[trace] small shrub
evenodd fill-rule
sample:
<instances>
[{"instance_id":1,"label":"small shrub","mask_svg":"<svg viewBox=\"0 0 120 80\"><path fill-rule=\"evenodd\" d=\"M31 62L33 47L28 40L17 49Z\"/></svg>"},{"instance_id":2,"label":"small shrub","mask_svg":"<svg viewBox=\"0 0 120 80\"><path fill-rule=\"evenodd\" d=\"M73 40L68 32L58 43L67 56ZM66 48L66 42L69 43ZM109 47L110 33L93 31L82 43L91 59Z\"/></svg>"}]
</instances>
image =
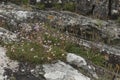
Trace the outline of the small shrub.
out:
<instances>
[{"instance_id":1,"label":"small shrub","mask_svg":"<svg viewBox=\"0 0 120 80\"><path fill-rule=\"evenodd\" d=\"M22 0L22 4L26 5L27 3L28 5L29 0Z\"/></svg>"},{"instance_id":2,"label":"small shrub","mask_svg":"<svg viewBox=\"0 0 120 80\"><path fill-rule=\"evenodd\" d=\"M65 3L63 7L64 10L73 11L75 10L75 4L71 2L67 3Z\"/></svg>"},{"instance_id":3,"label":"small shrub","mask_svg":"<svg viewBox=\"0 0 120 80\"><path fill-rule=\"evenodd\" d=\"M69 42L66 42L65 45L65 49L67 52L78 53L80 51L77 49L81 49L79 47L79 45ZM76 50L75 51L75 49L76 49Z\"/></svg>"},{"instance_id":4,"label":"small shrub","mask_svg":"<svg viewBox=\"0 0 120 80\"><path fill-rule=\"evenodd\" d=\"M54 58L56 59L65 60L66 52L60 48L56 46L53 46L51 52L53 55L54 53Z\"/></svg>"},{"instance_id":5,"label":"small shrub","mask_svg":"<svg viewBox=\"0 0 120 80\"><path fill-rule=\"evenodd\" d=\"M60 43L60 39L57 38L50 35L46 35L45 33L44 38L44 44L53 45L58 45L56 44Z\"/></svg>"},{"instance_id":6,"label":"small shrub","mask_svg":"<svg viewBox=\"0 0 120 80\"><path fill-rule=\"evenodd\" d=\"M24 41L25 42L17 43L16 42L9 44L7 44L7 57L8 55L11 59L16 60L23 61L24 62L28 62L26 61L33 63L41 63L42 62L41 59L43 57L44 53L44 48L42 47L43 46L34 42L30 42Z\"/></svg>"},{"instance_id":7,"label":"small shrub","mask_svg":"<svg viewBox=\"0 0 120 80\"><path fill-rule=\"evenodd\" d=\"M45 47L44 48L42 44L38 44L37 42L33 42L23 41L19 43L15 42L7 44L6 43L7 52L7 56L11 58L12 60L16 60L24 62L28 62L38 64L44 63L48 63L54 60L59 60L57 59L64 60L65 58L65 51L57 46L52 44L52 45L51 49L47 49L47 51ZM55 39L51 40L55 43L56 41L53 40Z\"/></svg>"},{"instance_id":8,"label":"small shrub","mask_svg":"<svg viewBox=\"0 0 120 80\"><path fill-rule=\"evenodd\" d=\"M45 4L41 3L37 3L36 6L40 9L44 10L45 8Z\"/></svg>"},{"instance_id":9,"label":"small shrub","mask_svg":"<svg viewBox=\"0 0 120 80\"><path fill-rule=\"evenodd\" d=\"M62 9L62 5L57 3L55 5L54 3L54 8L58 10L61 10Z\"/></svg>"}]
</instances>

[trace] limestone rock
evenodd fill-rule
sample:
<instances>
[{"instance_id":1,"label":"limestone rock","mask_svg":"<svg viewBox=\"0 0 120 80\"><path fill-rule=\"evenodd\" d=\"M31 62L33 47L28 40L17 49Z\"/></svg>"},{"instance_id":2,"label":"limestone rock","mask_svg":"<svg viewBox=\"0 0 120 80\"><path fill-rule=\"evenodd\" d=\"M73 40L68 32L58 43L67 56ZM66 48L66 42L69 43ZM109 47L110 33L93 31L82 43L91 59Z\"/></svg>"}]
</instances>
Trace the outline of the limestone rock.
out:
<instances>
[{"instance_id":1,"label":"limestone rock","mask_svg":"<svg viewBox=\"0 0 120 80\"><path fill-rule=\"evenodd\" d=\"M51 64L47 64L43 65L43 69L45 72L44 77L48 80L81 80L79 79L84 80L90 80L90 78L89 78L86 76L85 76L82 74L80 72L69 65L65 64L64 62L58 61L57 63Z\"/></svg>"},{"instance_id":2,"label":"limestone rock","mask_svg":"<svg viewBox=\"0 0 120 80\"><path fill-rule=\"evenodd\" d=\"M66 58L67 62L78 67L83 69L93 76L93 77L98 79L98 77L95 71L95 67L91 65L88 65L86 61L83 57L79 56L76 55L72 53L68 53Z\"/></svg>"},{"instance_id":3,"label":"limestone rock","mask_svg":"<svg viewBox=\"0 0 120 80\"><path fill-rule=\"evenodd\" d=\"M73 64L77 66L77 67L81 67L87 65L87 63L84 58L81 57L71 53L68 53L67 56L67 60L66 58L67 62L70 62L68 63Z\"/></svg>"}]
</instances>

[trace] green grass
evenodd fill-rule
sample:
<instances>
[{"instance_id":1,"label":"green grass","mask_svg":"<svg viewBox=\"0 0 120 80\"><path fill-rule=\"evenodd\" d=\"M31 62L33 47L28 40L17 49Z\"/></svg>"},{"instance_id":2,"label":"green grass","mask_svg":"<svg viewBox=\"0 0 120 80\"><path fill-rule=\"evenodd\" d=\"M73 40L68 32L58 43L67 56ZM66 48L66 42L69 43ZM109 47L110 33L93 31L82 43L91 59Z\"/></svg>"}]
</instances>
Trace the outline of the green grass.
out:
<instances>
[{"instance_id":1,"label":"green grass","mask_svg":"<svg viewBox=\"0 0 120 80\"><path fill-rule=\"evenodd\" d=\"M53 6L55 9L60 10L62 9L62 5L57 3L56 2Z\"/></svg>"},{"instance_id":2,"label":"green grass","mask_svg":"<svg viewBox=\"0 0 120 80\"><path fill-rule=\"evenodd\" d=\"M41 3L37 3L36 6L37 7L40 9L44 10L45 8L45 4Z\"/></svg>"},{"instance_id":3,"label":"green grass","mask_svg":"<svg viewBox=\"0 0 120 80\"><path fill-rule=\"evenodd\" d=\"M42 44L37 44L40 43L36 41L31 42L27 41L19 42L20 43L15 42L7 44L7 56L8 56L12 59L14 60L25 61L38 64L40 63L51 62L51 61L60 59L61 60L65 60L66 52L71 53L73 53L81 56L87 59L92 61L94 64L102 66L105 64L103 64L104 60L103 58L97 51L95 52L92 50L91 49L85 50L83 46L80 46L72 42L65 40L60 39L59 35L58 37L57 35L56 37L51 34L47 33L48 34L44 33L42 35ZM51 50L50 51L45 49L43 46L44 45L51 46ZM10 49L13 48L14 48L14 52ZM49 28L50 30L52 29L50 28ZM32 51L30 50L33 49Z\"/></svg>"},{"instance_id":4,"label":"green grass","mask_svg":"<svg viewBox=\"0 0 120 80\"><path fill-rule=\"evenodd\" d=\"M75 4L72 2L68 2L70 3L65 3L63 7L64 10L73 11L75 11Z\"/></svg>"},{"instance_id":5,"label":"green grass","mask_svg":"<svg viewBox=\"0 0 120 80\"><path fill-rule=\"evenodd\" d=\"M58 45L56 44L60 43L60 39L59 39L48 34L44 34L43 36L44 38L44 42L45 40L44 44L53 45Z\"/></svg>"},{"instance_id":6,"label":"green grass","mask_svg":"<svg viewBox=\"0 0 120 80\"><path fill-rule=\"evenodd\" d=\"M61 47L53 46L51 51L52 55L53 53L54 55L55 60L59 60L57 59L62 60L64 61L65 59L66 53L63 49L59 48Z\"/></svg>"},{"instance_id":7,"label":"green grass","mask_svg":"<svg viewBox=\"0 0 120 80\"><path fill-rule=\"evenodd\" d=\"M57 10L64 10L71 11L75 11L75 4L72 2L67 2L69 3L62 4L56 3L52 4L52 8L56 9ZM36 5L34 5L40 9L44 10L46 8L44 3L36 3ZM23 0L23 3L26 4L27 2L27 0Z\"/></svg>"},{"instance_id":8,"label":"green grass","mask_svg":"<svg viewBox=\"0 0 120 80\"><path fill-rule=\"evenodd\" d=\"M55 60L59 59L61 60L65 58L65 53L66 55L65 51L60 48L56 46L52 46L50 51L46 50L43 46L42 44L39 44L36 42L23 41L19 43L15 42L14 42L7 44L6 43L7 52L7 56L11 58L12 60L16 60L24 62L28 62L36 64L47 63L48 63Z\"/></svg>"},{"instance_id":9,"label":"green grass","mask_svg":"<svg viewBox=\"0 0 120 80\"><path fill-rule=\"evenodd\" d=\"M24 5L27 5L29 1L30 0L21 0Z\"/></svg>"},{"instance_id":10,"label":"green grass","mask_svg":"<svg viewBox=\"0 0 120 80\"><path fill-rule=\"evenodd\" d=\"M70 53L74 53L87 59L90 60L95 64L100 66L104 66L104 64L103 64L105 60L104 59L102 55L101 56L99 52L94 52L90 49L86 50L82 47L84 46L80 46L74 43L67 43L66 47L65 48L66 51Z\"/></svg>"},{"instance_id":11,"label":"green grass","mask_svg":"<svg viewBox=\"0 0 120 80\"><path fill-rule=\"evenodd\" d=\"M14 42L10 44L7 44L7 57L8 55L11 59L15 60L24 61L22 62L26 61L25 62L27 61L33 63L41 63L42 61L41 62L41 57L43 57L44 53L44 47L43 49L42 45L40 45L34 42L30 42L24 41L20 43L18 43Z\"/></svg>"}]
</instances>

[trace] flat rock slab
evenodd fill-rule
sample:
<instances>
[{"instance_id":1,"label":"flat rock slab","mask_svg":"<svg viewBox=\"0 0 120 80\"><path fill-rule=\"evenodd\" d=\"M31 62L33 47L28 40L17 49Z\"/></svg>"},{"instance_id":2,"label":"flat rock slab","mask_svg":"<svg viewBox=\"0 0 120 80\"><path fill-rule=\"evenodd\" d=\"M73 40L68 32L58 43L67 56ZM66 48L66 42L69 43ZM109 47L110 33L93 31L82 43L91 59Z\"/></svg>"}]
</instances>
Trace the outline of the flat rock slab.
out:
<instances>
[{"instance_id":1,"label":"flat rock slab","mask_svg":"<svg viewBox=\"0 0 120 80\"><path fill-rule=\"evenodd\" d=\"M18 65L18 62L10 60L6 55L6 51L5 48L0 47L0 80L3 80L7 77L5 76L4 75L5 70L4 69L8 67L14 71Z\"/></svg>"},{"instance_id":2,"label":"flat rock slab","mask_svg":"<svg viewBox=\"0 0 120 80\"><path fill-rule=\"evenodd\" d=\"M89 80L91 79L81 73L80 72L69 65L65 64L64 62L58 61L57 63L51 64L45 64L44 63L43 68L45 72L44 77L48 80Z\"/></svg>"}]
</instances>

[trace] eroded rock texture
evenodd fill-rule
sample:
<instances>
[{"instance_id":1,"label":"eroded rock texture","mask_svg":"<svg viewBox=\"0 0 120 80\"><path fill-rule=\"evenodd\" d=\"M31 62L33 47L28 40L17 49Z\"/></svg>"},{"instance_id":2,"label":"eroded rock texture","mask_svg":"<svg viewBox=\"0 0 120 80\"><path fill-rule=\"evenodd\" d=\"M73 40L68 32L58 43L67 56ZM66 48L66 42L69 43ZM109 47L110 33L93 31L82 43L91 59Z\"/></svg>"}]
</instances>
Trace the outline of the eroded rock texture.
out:
<instances>
[{"instance_id":1,"label":"eroded rock texture","mask_svg":"<svg viewBox=\"0 0 120 80\"><path fill-rule=\"evenodd\" d=\"M110 16L112 18L117 18L118 14L119 16L120 8L120 1L118 0L77 0L77 11L83 14L92 15L96 16L97 17L102 18L102 19L107 17Z\"/></svg>"}]
</instances>

